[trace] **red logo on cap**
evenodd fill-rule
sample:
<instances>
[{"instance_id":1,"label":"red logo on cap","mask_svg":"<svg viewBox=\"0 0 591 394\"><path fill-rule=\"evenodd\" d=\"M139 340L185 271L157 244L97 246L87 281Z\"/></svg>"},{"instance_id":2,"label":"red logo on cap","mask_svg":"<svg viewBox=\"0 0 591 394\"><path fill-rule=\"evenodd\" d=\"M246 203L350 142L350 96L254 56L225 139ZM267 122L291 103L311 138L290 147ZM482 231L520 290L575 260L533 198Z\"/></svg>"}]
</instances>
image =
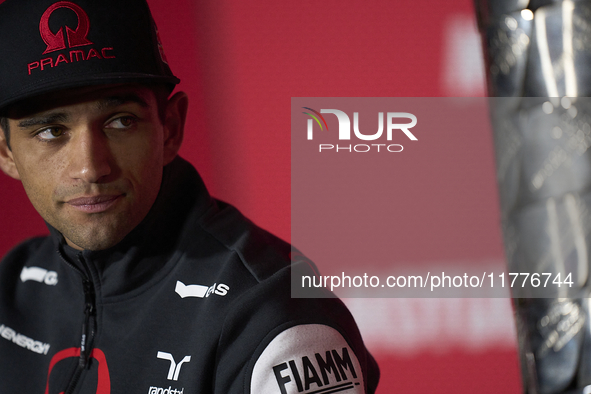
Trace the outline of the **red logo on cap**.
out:
<instances>
[{"instance_id":1,"label":"red logo on cap","mask_svg":"<svg viewBox=\"0 0 591 394\"><path fill-rule=\"evenodd\" d=\"M168 62L166 56L164 52L164 49L161 42L158 30L155 24L154 23L154 28L156 33L157 43L158 48L161 59L164 63L168 64Z\"/></svg>"},{"instance_id":2,"label":"red logo on cap","mask_svg":"<svg viewBox=\"0 0 591 394\"><path fill-rule=\"evenodd\" d=\"M39 27L41 36L43 40L47 45L47 49L42 53L44 54L59 50L66 49L65 39L62 26L54 35L49 28L49 19L54 10L61 8L68 8L76 13L78 20L78 25L75 31L66 26L66 33L68 40L69 47L78 47L93 44L87 38L90 26L89 19L84 10L76 4L66 1L60 1L50 6L42 15Z\"/></svg>"}]
</instances>

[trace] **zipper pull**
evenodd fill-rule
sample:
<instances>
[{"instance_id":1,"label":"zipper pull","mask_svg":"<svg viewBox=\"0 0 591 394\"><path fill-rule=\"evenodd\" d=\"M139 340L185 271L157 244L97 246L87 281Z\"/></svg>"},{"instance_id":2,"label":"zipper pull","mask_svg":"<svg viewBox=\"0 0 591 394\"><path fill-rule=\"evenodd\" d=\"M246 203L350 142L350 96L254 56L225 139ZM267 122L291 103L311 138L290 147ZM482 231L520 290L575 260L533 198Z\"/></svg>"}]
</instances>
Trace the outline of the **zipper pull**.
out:
<instances>
[{"instance_id":1,"label":"zipper pull","mask_svg":"<svg viewBox=\"0 0 591 394\"><path fill-rule=\"evenodd\" d=\"M83 283L85 298L85 311L84 309L85 317L82 329L82 336L81 341L79 365L83 368L87 365L91 350L92 350L92 342L94 338L94 319L96 312L94 304L94 292L92 284L89 280L84 280Z\"/></svg>"}]
</instances>

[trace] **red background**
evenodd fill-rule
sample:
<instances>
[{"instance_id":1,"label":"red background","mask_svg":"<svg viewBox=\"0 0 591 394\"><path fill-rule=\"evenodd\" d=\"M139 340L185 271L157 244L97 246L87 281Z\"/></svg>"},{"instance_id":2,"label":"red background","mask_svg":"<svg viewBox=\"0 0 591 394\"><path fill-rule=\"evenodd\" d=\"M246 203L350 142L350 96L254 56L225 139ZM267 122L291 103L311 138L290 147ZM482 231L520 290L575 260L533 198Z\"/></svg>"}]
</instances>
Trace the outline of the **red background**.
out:
<instances>
[{"instance_id":1,"label":"red background","mask_svg":"<svg viewBox=\"0 0 591 394\"><path fill-rule=\"evenodd\" d=\"M191 102L185 142L181 154L199 169L212 194L237 206L257 223L285 239L290 240L290 97L337 97L483 95L482 82L464 86L449 79L455 68L464 66L477 56L462 58L446 39L450 24L458 20L471 20L473 11L470 0L429 1L425 0L333 1L309 1L287 2L264 0L177 1L149 0L169 62L182 81L179 88L189 93ZM369 337L367 342L381 366L382 378L378 393L425 393L518 393L520 385L516 352L513 344L491 345L478 349L455 342L444 346L436 338L424 346L414 345L400 353L379 345L381 338ZM25 238L46 232L43 222L30 205L19 183L1 174L0 183L3 203L0 209L0 255ZM498 246L481 252L480 258L502 259L502 249ZM386 304L373 312L377 322ZM495 196L490 196L491 212L495 212ZM498 228L492 226L490 233L498 239ZM398 334L394 324L390 329L392 337ZM407 253L412 252L413 244L405 245ZM469 70L482 73L477 64ZM427 194L430 185L419 185ZM373 324L370 316L364 325Z\"/></svg>"}]
</instances>

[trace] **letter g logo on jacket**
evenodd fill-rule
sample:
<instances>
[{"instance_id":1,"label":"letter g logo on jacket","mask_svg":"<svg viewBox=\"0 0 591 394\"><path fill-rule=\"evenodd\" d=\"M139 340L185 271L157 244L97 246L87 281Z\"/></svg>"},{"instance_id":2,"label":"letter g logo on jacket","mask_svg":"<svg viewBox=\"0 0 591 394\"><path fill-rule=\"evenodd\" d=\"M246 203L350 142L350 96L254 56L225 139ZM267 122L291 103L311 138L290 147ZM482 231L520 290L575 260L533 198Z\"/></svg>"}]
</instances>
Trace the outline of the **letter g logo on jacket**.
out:
<instances>
[{"instance_id":1,"label":"letter g logo on jacket","mask_svg":"<svg viewBox=\"0 0 591 394\"><path fill-rule=\"evenodd\" d=\"M57 285L58 281L58 274L54 271L49 271L45 269L38 267L23 267L20 276L21 281L25 282L30 280L48 285L53 286Z\"/></svg>"}]
</instances>

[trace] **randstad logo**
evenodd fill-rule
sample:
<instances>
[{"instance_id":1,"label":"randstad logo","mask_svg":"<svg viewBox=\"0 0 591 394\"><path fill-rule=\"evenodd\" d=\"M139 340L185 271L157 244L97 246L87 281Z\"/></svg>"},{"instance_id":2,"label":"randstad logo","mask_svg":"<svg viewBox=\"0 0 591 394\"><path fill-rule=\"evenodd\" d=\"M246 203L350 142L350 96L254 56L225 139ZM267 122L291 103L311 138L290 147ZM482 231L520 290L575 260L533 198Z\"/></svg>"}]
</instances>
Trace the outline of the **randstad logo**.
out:
<instances>
[{"instance_id":1,"label":"randstad logo","mask_svg":"<svg viewBox=\"0 0 591 394\"><path fill-rule=\"evenodd\" d=\"M85 11L78 5L67 1L59 1L47 8L41 17L39 28L40 34L42 39L47 46L42 55L70 48L76 48L88 46L93 44L87 37L90 30L90 23L89 18ZM113 47L106 47L99 49L93 47L87 50L83 49L70 50L68 53L61 53L57 56L44 58L28 64L28 75L32 74L33 70L41 71L66 64L94 59L112 59L116 57L112 55ZM55 33L51 31L49 24L50 19L53 13L60 8L68 9L74 12L77 18L77 25L74 30L67 26L62 26Z\"/></svg>"},{"instance_id":2,"label":"randstad logo","mask_svg":"<svg viewBox=\"0 0 591 394\"><path fill-rule=\"evenodd\" d=\"M360 131L359 126L359 112L353 112L353 129L354 135L357 139L365 141L374 141L380 139L384 132L384 118L386 118L386 141L392 141L394 133L401 132L412 141L418 140L410 129L417 125L417 120L416 116L410 113L400 112L388 112L385 117L383 112L378 112L378 130L372 134L365 134ZM335 109L321 109L320 112L308 107L302 107L309 112L302 112L310 117L307 121L307 140L314 140L314 124L316 123L319 127L321 132L329 131L325 117L321 114L332 114L336 116L338 121L338 137L339 141L351 141L351 122L349 116L343 111ZM323 143L319 145L319 152L327 151L340 152L368 152L372 151L381 152L401 152L404 147L400 144L379 143L363 144L329 144ZM401 124L401 120L407 121Z\"/></svg>"}]
</instances>

